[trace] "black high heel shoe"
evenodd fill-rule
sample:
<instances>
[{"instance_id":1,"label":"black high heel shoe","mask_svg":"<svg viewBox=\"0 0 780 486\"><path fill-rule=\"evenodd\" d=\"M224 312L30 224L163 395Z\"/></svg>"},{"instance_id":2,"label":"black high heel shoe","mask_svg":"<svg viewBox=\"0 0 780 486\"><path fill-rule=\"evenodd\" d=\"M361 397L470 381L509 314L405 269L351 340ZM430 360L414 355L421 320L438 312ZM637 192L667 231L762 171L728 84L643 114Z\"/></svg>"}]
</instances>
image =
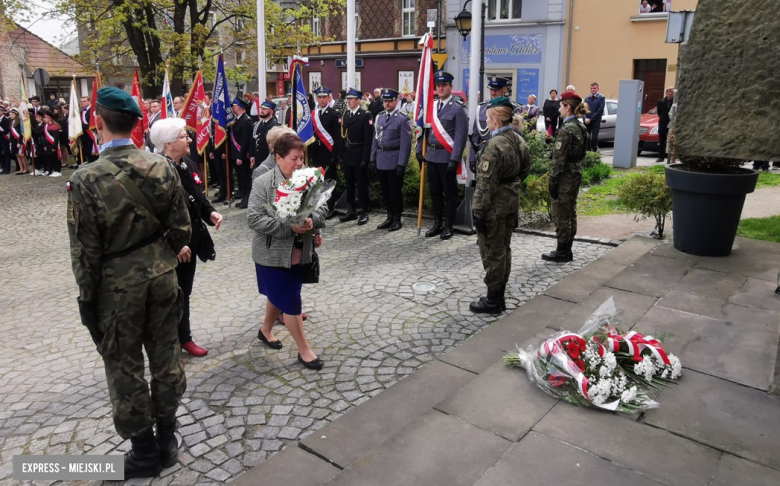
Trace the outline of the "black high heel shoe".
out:
<instances>
[{"instance_id":1,"label":"black high heel shoe","mask_svg":"<svg viewBox=\"0 0 780 486\"><path fill-rule=\"evenodd\" d=\"M297 356L298 361L302 364L307 368L315 370L321 370L323 367L323 363L318 357L313 360L308 362L303 360L299 352Z\"/></svg>"},{"instance_id":2,"label":"black high heel shoe","mask_svg":"<svg viewBox=\"0 0 780 486\"><path fill-rule=\"evenodd\" d=\"M268 347L275 350L282 349L283 345L281 341L277 340L273 341L269 341L262 332L261 328L258 332L258 339L264 343Z\"/></svg>"}]
</instances>

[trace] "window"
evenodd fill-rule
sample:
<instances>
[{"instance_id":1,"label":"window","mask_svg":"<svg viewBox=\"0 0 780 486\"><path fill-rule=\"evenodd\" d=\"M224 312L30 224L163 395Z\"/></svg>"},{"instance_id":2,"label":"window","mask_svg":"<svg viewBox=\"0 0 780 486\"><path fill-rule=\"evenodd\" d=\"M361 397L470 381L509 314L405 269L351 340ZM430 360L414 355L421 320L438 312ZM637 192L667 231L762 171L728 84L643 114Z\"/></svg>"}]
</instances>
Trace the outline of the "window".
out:
<instances>
[{"instance_id":1,"label":"window","mask_svg":"<svg viewBox=\"0 0 780 486\"><path fill-rule=\"evenodd\" d=\"M608 102L606 103L607 107L607 114L612 115L617 115L618 103L614 102Z\"/></svg>"},{"instance_id":2,"label":"window","mask_svg":"<svg viewBox=\"0 0 780 486\"><path fill-rule=\"evenodd\" d=\"M488 0L488 7L487 20L493 21L498 20L517 20L521 19L522 7L522 0Z\"/></svg>"},{"instance_id":3,"label":"window","mask_svg":"<svg viewBox=\"0 0 780 486\"><path fill-rule=\"evenodd\" d=\"M402 0L402 36L416 36L415 6L415 0Z\"/></svg>"},{"instance_id":4,"label":"window","mask_svg":"<svg viewBox=\"0 0 780 486\"><path fill-rule=\"evenodd\" d=\"M311 25L311 30L314 35L321 35L320 19L318 15L314 15L312 18Z\"/></svg>"},{"instance_id":5,"label":"window","mask_svg":"<svg viewBox=\"0 0 780 486\"><path fill-rule=\"evenodd\" d=\"M236 17L235 24L235 28L236 32L241 32L245 30L245 19L241 17Z\"/></svg>"},{"instance_id":6,"label":"window","mask_svg":"<svg viewBox=\"0 0 780 486\"><path fill-rule=\"evenodd\" d=\"M246 58L246 54L245 50L241 49L237 49L235 50L236 60L236 67L239 67L244 65Z\"/></svg>"},{"instance_id":7,"label":"window","mask_svg":"<svg viewBox=\"0 0 780 486\"><path fill-rule=\"evenodd\" d=\"M216 12L210 12L209 15L208 28L212 30L215 26L217 22L217 17Z\"/></svg>"},{"instance_id":8,"label":"window","mask_svg":"<svg viewBox=\"0 0 780 486\"><path fill-rule=\"evenodd\" d=\"M671 6L672 0L639 0L639 15L656 14L662 14L667 13L671 11Z\"/></svg>"},{"instance_id":9,"label":"window","mask_svg":"<svg viewBox=\"0 0 780 486\"><path fill-rule=\"evenodd\" d=\"M111 59L112 64L115 66L121 66L123 65L123 61L122 56L121 54L115 54Z\"/></svg>"}]
</instances>

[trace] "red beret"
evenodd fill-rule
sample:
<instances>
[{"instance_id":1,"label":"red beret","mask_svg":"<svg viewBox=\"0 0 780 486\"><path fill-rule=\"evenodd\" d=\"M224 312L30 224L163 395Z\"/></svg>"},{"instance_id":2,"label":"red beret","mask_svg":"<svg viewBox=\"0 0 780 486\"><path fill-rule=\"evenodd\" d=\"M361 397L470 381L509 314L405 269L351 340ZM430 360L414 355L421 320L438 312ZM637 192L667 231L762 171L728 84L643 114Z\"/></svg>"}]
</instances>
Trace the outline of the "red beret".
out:
<instances>
[{"instance_id":1,"label":"red beret","mask_svg":"<svg viewBox=\"0 0 780 486\"><path fill-rule=\"evenodd\" d=\"M582 98L574 92L571 92L567 91L562 94L559 99L562 101L572 99L570 100L575 100L578 102L582 102Z\"/></svg>"}]
</instances>

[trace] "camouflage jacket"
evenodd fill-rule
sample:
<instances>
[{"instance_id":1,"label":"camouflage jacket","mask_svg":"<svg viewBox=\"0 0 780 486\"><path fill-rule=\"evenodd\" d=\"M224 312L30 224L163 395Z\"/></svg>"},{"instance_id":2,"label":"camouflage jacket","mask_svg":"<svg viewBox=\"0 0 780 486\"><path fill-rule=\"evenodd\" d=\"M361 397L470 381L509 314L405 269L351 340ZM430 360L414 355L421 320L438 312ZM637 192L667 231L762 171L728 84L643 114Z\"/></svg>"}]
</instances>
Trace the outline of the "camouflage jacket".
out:
<instances>
[{"instance_id":1,"label":"camouflage jacket","mask_svg":"<svg viewBox=\"0 0 780 486\"><path fill-rule=\"evenodd\" d=\"M94 302L98 293L114 291L132 286L173 270L177 265L177 254L189 242L191 234L190 219L180 180L176 170L162 157L139 150L133 145L108 148L102 152L98 161L84 166L72 174L68 184L67 223L70 239L72 267L80 292L79 301ZM102 164L112 167L115 162L129 177L150 202L156 214L151 215Z\"/></svg>"},{"instance_id":2,"label":"camouflage jacket","mask_svg":"<svg viewBox=\"0 0 780 486\"><path fill-rule=\"evenodd\" d=\"M490 138L478 155L477 163L476 184L473 200L473 211L474 217L487 219L494 214L505 214L519 209L519 195L522 182L530 173L530 155L529 150L522 138L511 129L507 129Z\"/></svg>"},{"instance_id":3,"label":"camouflage jacket","mask_svg":"<svg viewBox=\"0 0 780 486\"><path fill-rule=\"evenodd\" d=\"M565 172L570 172L580 174L582 173L581 162L584 158L587 150L588 140L588 134L585 125L580 122L575 118L572 118L563 125L557 132L552 154L552 164L549 177L550 181L550 185L554 186L559 183L561 175Z\"/></svg>"}]
</instances>

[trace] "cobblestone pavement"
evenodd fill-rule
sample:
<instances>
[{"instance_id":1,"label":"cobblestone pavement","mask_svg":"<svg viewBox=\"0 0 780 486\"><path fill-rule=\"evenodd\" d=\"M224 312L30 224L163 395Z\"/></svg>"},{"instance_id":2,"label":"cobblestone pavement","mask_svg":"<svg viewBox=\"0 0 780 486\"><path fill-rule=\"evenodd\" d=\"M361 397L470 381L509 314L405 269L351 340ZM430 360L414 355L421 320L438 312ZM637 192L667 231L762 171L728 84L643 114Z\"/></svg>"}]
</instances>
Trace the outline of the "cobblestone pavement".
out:
<instances>
[{"instance_id":1,"label":"cobblestone pavement","mask_svg":"<svg viewBox=\"0 0 780 486\"><path fill-rule=\"evenodd\" d=\"M178 416L183 443L178 464L153 480L130 480L127 484L179 485L223 483L269 457L285 445L307 436L489 325L495 318L475 316L467 305L484 293L483 274L474 237L457 236L448 241L417 237L413 220L405 220L405 229L391 234L374 230L380 216L374 214L368 226L334 223L324 231L321 284L305 287L303 294L307 337L326 364L321 372L306 370L296 360L296 349L288 332L277 326L276 334L286 347L272 352L256 339L266 299L257 292L250 249L251 233L245 224L245 211L224 208L224 227L214 234L218 260L199 265L192 300L194 341L210 350L206 358L185 357L188 387ZM0 276L3 348L0 359L0 484L11 484L13 454L117 454L130 449L114 432L101 360L79 320L75 298L78 292L71 271L65 216L65 179L21 177L0 177ZM515 308L610 249L603 245L575 243L575 263L546 265L538 256L554 246L550 238L517 234L513 243L513 268L507 307ZM423 294L411 289L417 281L435 284L435 290Z\"/></svg>"}]
</instances>

